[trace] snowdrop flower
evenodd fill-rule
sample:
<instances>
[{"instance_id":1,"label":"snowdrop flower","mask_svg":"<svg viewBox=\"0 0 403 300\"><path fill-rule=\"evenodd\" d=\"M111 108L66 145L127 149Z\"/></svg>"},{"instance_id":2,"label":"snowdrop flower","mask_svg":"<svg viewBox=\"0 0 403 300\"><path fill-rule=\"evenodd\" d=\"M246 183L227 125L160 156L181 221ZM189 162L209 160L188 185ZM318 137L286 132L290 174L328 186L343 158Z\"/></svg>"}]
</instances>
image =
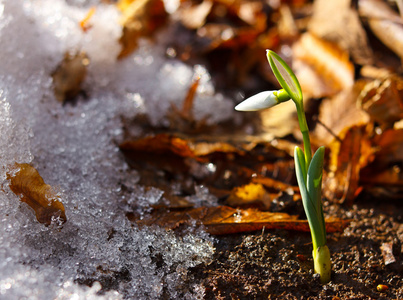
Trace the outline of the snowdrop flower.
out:
<instances>
[{"instance_id":1,"label":"snowdrop flower","mask_svg":"<svg viewBox=\"0 0 403 300\"><path fill-rule=\"evenodd\" d=\"M279 103L276 95L273 92L275 91L264 91L250 97L246 99L235 107L235 110L240 111L255 111L272 107Z\"/></svg>"},{"instance_id":2,"label":"snowdrop flower","mask_svg":"<svg viewBox=\"0 0 403 300\"><path fill-rule=\"evenodd\" d=\"M284 89L279 91L267 91L261 92L246 99L235 107L235 110L240 111L255 111L272 107L282 102L289 100L291 98L285 93Z\"/></svg>"}]
</instances>

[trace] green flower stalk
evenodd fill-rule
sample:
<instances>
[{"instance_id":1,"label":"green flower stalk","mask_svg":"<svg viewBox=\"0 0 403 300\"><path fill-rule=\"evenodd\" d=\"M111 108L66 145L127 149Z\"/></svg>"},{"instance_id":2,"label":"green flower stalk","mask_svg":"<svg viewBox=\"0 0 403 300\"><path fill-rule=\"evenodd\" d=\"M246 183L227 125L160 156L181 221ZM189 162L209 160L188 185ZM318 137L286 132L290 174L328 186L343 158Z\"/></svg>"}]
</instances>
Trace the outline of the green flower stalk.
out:
<instances>
[{"instance_id":1,"label":"green flower stalk","mask_svg":"<svg viewBox=\"0 0 403 300\"><path fill-rule=\"evenodd\" d=\"M312 158L312 153L309 132L304 111L302 91L299 82L289 66L273 51L267 49L267 57L271 68L278 81L283 89L276 91L268 91L259 93L245 100L236 106L235 109L241 111L253 111L268 108L291 99L296 105L297 112L300 129L303 137L303 145L304 151L298 147L295 148L294 155L296 175L302 198L304 208L308 221L311 233L313 245L313 249L314 271L319 274L322 283L326 283L330 281L331 271L330 253L326 243L326 231L321 199L321 193L324 155L325 151L323 146L319 148Z\"/></svg>"}]
</instances>

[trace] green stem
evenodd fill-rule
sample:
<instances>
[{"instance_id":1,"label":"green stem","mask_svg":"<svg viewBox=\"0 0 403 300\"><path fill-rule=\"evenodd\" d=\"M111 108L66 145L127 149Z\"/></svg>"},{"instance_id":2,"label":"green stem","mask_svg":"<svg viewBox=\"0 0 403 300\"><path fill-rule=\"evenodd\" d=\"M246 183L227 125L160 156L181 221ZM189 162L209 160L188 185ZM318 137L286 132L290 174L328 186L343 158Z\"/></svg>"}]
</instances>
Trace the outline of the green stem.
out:
<instances>
[{"instance_id":1,"label":"green stem","mask_svg":"<svg viewBox=\"0 0 403 300\"><path fill-rule=\"evenodd\" d=\"M307 170L308 169L312 158L312 153L310 140L309 135L309 131L304 110L302 100L300 104L294 101L296 106L298 117L299 124L301 132L303 136L304 151L306 166Z\"/></svg>"}]
</instances>

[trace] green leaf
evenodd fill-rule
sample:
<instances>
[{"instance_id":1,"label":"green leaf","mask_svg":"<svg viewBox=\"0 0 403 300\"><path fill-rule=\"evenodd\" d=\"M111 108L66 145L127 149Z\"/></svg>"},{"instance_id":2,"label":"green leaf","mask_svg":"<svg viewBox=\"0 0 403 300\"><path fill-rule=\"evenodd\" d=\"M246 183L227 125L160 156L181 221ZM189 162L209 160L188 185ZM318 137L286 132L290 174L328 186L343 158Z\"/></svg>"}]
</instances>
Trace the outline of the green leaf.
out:
<instances>
[{"instance_id":1,"label":"green leaf","mask_svg":"<svg viewBox=\"0 0 403 300\"><path fill-rule=\"evenodd\" d=\"M315 202L309 195L306 183L306 175L304 174L305 162L303 151L298 147L295 147L294 155L296 175L300 191L305 212L307 217L311 232L313 242L314 250L319 246L324 245L326 241L323 238L326 236L323 232L324 229L322 220L317 216L319 216Z\"/></svg>"},{"instance_id":2,"label":"green leaf","mask_svg":"<svg viewBox=\"0 0 403 300\"><path fill-rule=\"evenodd\" d=\"M302 95L302 91L298 80L295 75L291 69L281 57L272 50L267 50L267 57L272 70L275 76L283 89L290 95L291 99L298 103L302 103L303 96Z\"/></svg>"},{"instance_id":3,"label":"green leaf","mask_svg":"<svg viewBox=\"0 0 403 300\"><path fill-rule=\"evenodd\" d=\"M312 159L308 170L307 177L307 188L310 198L312 199L317 211L318 215L318 219L321 221L323 229L324 239L326 242L326 237L325 224L323 214L322 204L321 199L322 183L323 165L324 161L325 147L322 146L317 150Z\"/></svg>"},{"instance_id":4,"label":"green leaf","mask_svg":"<svg viewBox=\"0 0 403 300\"><path fill-rule=\"evenodd\" d=\"M305 184L306 184L307 176L307 170L305 158L303 151L298 147L295 147L295 151L294 156L296 167L300 168L302 173ZM297 161L298 159L298 163L297 165Z\"/></svg>"},{"instance_id":5,"label":"green leaf","mask_svg":"<svg viewBox=\"0 0 403 300\"><path fill-rule=\"evenodd\" d=\"M320 204L321 195L322 181L323 165L325 148L322 146L317 150L312 159L307 173L307 185L308 191L312 199L319 201L315 204L318 208Z\"/></svg>"}]
</instances>

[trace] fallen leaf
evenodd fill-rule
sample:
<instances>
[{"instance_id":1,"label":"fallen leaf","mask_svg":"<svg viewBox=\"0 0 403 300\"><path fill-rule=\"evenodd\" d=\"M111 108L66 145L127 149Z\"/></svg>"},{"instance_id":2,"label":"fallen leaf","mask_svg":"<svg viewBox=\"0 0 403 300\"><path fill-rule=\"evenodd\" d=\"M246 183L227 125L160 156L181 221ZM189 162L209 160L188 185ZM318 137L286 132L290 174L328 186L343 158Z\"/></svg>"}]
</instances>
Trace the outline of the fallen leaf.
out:
<instances>
[{"instance_id":1,"label":"fallen leaf","mask_svg":"<svg viewBox=\"0 0 403 300\"><path fill-rule=\"evenodd\" d=\"M371 49L368 44L368 40L364 29L359 18L358 13L352 6L352 0L346 0L332 1L324 0L316 0L313 4L313 14L308 26L309 32L327 41L337 44L340 48L348 51L356 63L361 64L370 64L373 59L373 55Z\"/></svg>"},{"instance_id":2,"label":"fallen leaf","mask_svg":"<svg viewBox=\"0 0 403 300\"><path fill-rule=\"evenodd\" d=\"M205 24L207 16L210 13L213 6L213 2L211 1L202 1L201 3L195 4L188 7L182 7L179 13L180 13L180 19L183 25L190 29L197 29L201 27Z\"/></svg>"},{"instance_id":3,"label":"fallen leaf","mask_svg":"<svg viewBox=\"0 0 403 300\"><path fill-rule=\"evenodd\" d=\"M84 31L82 32L86 32L92 27L90 23L89 23L96 10L96 8L95 7L91 7L88 12L86 16L79 22L80 28Z\"/></svg>"},{"instance_id":4,"label":"fallen leaf","mask_svg":"<svg viewBox=\"0 0 403 300\"><path fill-rule=\"evenodd\" d=\"M173 204L168 207L189 206L187 202L180 199L195 193L195 187L202 185L208 189L210 193L223 200L229 196L234 188L248 184L257 177L272 177L279 181L295 181L292 157L288 153L290 149L281 150L270 144L265 139L253 137L221 136L201 136L192 138L188 136L175 134L159 134L134 140L129 140L121 144L120 147L130 166L138 171L140 175L139 184L146 186L153 186L165 191L165 198ZM275 194L280 194L281 184L276 188L265 186L273 199Z\"/></svg>"},{"instance_id":5,"label":"fallen leaf","mask_svg":"<svg viewBox=\"0 0 403 300\"><path fill-rule=\"evenodd\" d=\"M65 53L64 59L52 74L54 88L54 92L56 99L60 102L64 103L75 98L82 90L81 85L85 79L87 72L87 68L90 62L88 56L84 52L80 52L75 54Z\"/></svg>"},{"instance_id":6,"label":"fallen leaf","mask_svg":"<svg viewBox=\"0 0 403 300\"><path fill-rule=\"evenodd\" d=\"M139 37L150 37L154 32L165 24L167 19L167 14L162 0L120 0L117 5L122 12L121 22L123 27L122 35L119 41L122 45L122 49L118 57L120 60L133 52L137 47Z\"/></svg>"},{"instance_id":7,"label":"fallen leaf","mask_svg":"<svg viewBox=\"0 0 403 300\"><path fill-rule=\"evenodd\" d=\"M298 28L295 21L294 17L290 8L288 5L285 4L280 6L279 12L280 14L280 18L277 25L278 29L279 36L280 36L282 40L289 39L291 40L296 38L299 34Z\"/></svg>"},{"instance_id":8,"label":"fallen leaf","mask_svg":"<svg viewBox=\"0 0 403 300\"><path fill-rule=\"evenodd\" d=\"M341 92L337 95L331 98L323 100L319 110L319 114L318 118L321 124L317 125L313 134L313 139L317 145L327 145L343 131L350 127L368 124L370 120L369 115L357 106L357 99L366 83L366 81L357 81L353 87Z\"/></svg>"},{"instance_id":9,"label":"fallen leaf","mask_svg":"<svg viewBox=\"0 0 403 300\"><path fill-rule=\"evenodd\" d=\"M173 134L159 134L132 141L126 141L120 145L120 149L127 151L135 151L152 153L157 154L162 154L171 153L183 157L187 157L194 158L200 161L206 161L206 158L202 157L215 152L228 153L235 153L244 154L245 152L241 149L224 142L211 142L195 141L191 139L185 139Z\"/></svg>"},{"instance_id":10,"label":"fallen leaf","mask_svg":"<svg viewBox=\"0 0 403 300\"><path fill-rule=\"evenodd\" d=\"M262 212L254 209L247 209L245 210L232 208L227 206L218 206L216 207L205 207L175 211L169 211L162 209L153 211L148 218L139 219L135 214L128 214L129 220L141 226L146 226L157 225L169 229L176 229L183 225L193 224L195 221L197 225L203 225L208 233L219 235L262 230L262 228L271 229L282 229L309 232L309 226L307 220L298 220L297 216L293 216L283 213ZM326 219L326 228L327 232L340 232L349 224L350 220L332 219Z\"/></svg>"},{"instance_id":11,"label":"fallen leaf","mask_svg":"<svg viewBox=\"0 0 403 300\"><path fill-rule=\"evenodd\" d=\"M7 177L10 181L10 189L17 195L21 197L21 201L27 203L35 212L37 220L41 223L47 225L54 224L61 225L67 221L65 213L65 209L61 201L59 196L50 185L46 184L36 169L28 164L17 164L8 172Z\"/></svg>"},{"instance_id":12,"label":"fallen leaf","mask_svg":"<svg viewBox=\"0 0 403 300\"><path fill-rule=\"evenodd\" d=\"M368 83L365 85L358 98L358 102L361 108L369 114L372 119L382 125L382 128L393 127L393 123L403 119L403 79L397 76L389 76L382 79L378 79Z\"/></svg>"},{"instance_id":13,"label":"fallen leaf","mask_svg":"<svg viewBox=\"0 0 403 300\"><path fill-rule=\"evenodd\" d=\"M196 20L201 19L195 25L205 24L202 26L197 26L197 36L208 41L207 43L203 43L205 47L202 50L208 52L219 48L232 49L237 49L254 44L259 34L263 33L267 26L267 19L266 15L263 11L263 4L260 2L252 2L212 1L213 5L211 8L208 4L203 4L204 1L197 7L199 16ZM189 25L188 16L185 10L181 15L182 22Z\"/></svg>"},{"instance_id":14,"label":"fallen leaf","mask_svg":"<svg viewBox=\"0 0 403 300\"><path fill-rule=\"evenodd\" d=\"M339 139L330 144L331 156L329 169L331 170L324 180L324 195L330 199L338 200L342 203L346 202L351 205L354 198L361 192L360 183L360 171L374 159L374 153L375 151L366 132L365 126L353 126L340 135Z\"/></svg>"},{"instance_id":15,"label":"fallen leaf","mask_svg":"<svg viewBox=\"0 0 403 300\"><path fill-rule=\"evenodd\" d=\"M290 194L298 193L300 189L296 186L291 185L278 180L272 179L274 178L256 176L252 178L252 183L258 183L273 191L284 191L289 193Z\"/></svg>"},{"instance_id":16,"label":"fallen leaf","mask_svg":"<svg viewBox=\"0 0 403 300\"><path fill-rule=\"evenodd\" d=\"M354 83L354 66L349 60L348 53L333 43L327 42L310 33L304 33L300 38L293 46L293 66L296 75L299 79L305 98L319 98L334 95L340 91L348 89L352 87Z\"/></svg>"},{"instance_id":17,"label":"fallen leaf","mask_svg":"<svg viewBox=\"0 0 403 300\"><path fill-rule=\"evenodd\" d=\"M362 0L358 2L359 12L360 16L367 19L369 26L374 34L390 49L394 52L401 58L403 58L403 23L400 16L390 8L388 4L382 1L370 0Z\"/></svg>"},{"instance_id":18,"label":"fallen leaf","mask_svg":"<svg viewBox=\"0 0 403 300\"><path fill-rule=\"evenodd\" d=\"M199 86L200 77L196 75L190 87L189 87L187 95L186 95L181 109L177 108L173 103L172 106L172 111L168 112L167 117L170 123L170 129L173 131L178 131L183 133L192 134L203 132L207 132L211 126L208 126L207 123L208 116L200 120L195 120L193 112L194 100L196 95L198 86Z\"/></svg>"},{"instance_id":19,"label":"fallen leaf","mask_svg":"<svg viewBox=\"0 0 403 300\"><path fill-rule=\"evenodd\" d=\"M381 187L384 191L383 193L389 196L393 196L393 194L400 195L403 191L402 187L403 185L403 174L402 170L403 162L403 129L390 129L377 136L373 140L374 145L378 150L372 163L362 170L361 177L362 182L369 187Z\"/></svg>"},{"instance_id":20,"label":"fallen leaf","mask_svg":"<svg viewBox=\"0 0 403 300\"><path fill-rule=\"evenodd\" d=\"M403 21L399 15L386 3L382 1L374 0L360 0L358 3L358 11L361 17L366 18L371 18L383 20L389 20L398 23L403 24Z\"/></svg>"},{"instance_id":21,"label":"fallen leaf","mask_svg":"<svg viewBox=\"0 0 403 300\"><path fill-rule=\"evenodd\" d=\"M239 187L234 188L229 196L226 201L226 205L227 204L232 207L253 207L257 208L261 210L269 210L272 198L272 197L265 189L262 184L254 183L249 183L249 184Z\"/></svg>"},{"instance_id":22,"label":"fallen leaf","mask_svg":"<svg viewBox=\"0 0 403 300\"><path fill-rule=\"evenodd\" d=\"M274 136L280 138L292 134L298 130L299 130L299 126L294 101L289 101L287 102L281 104L283 105L278 105L260 112L262 127L264 131L274 135Z\"/></svg>"}]
</instances>

